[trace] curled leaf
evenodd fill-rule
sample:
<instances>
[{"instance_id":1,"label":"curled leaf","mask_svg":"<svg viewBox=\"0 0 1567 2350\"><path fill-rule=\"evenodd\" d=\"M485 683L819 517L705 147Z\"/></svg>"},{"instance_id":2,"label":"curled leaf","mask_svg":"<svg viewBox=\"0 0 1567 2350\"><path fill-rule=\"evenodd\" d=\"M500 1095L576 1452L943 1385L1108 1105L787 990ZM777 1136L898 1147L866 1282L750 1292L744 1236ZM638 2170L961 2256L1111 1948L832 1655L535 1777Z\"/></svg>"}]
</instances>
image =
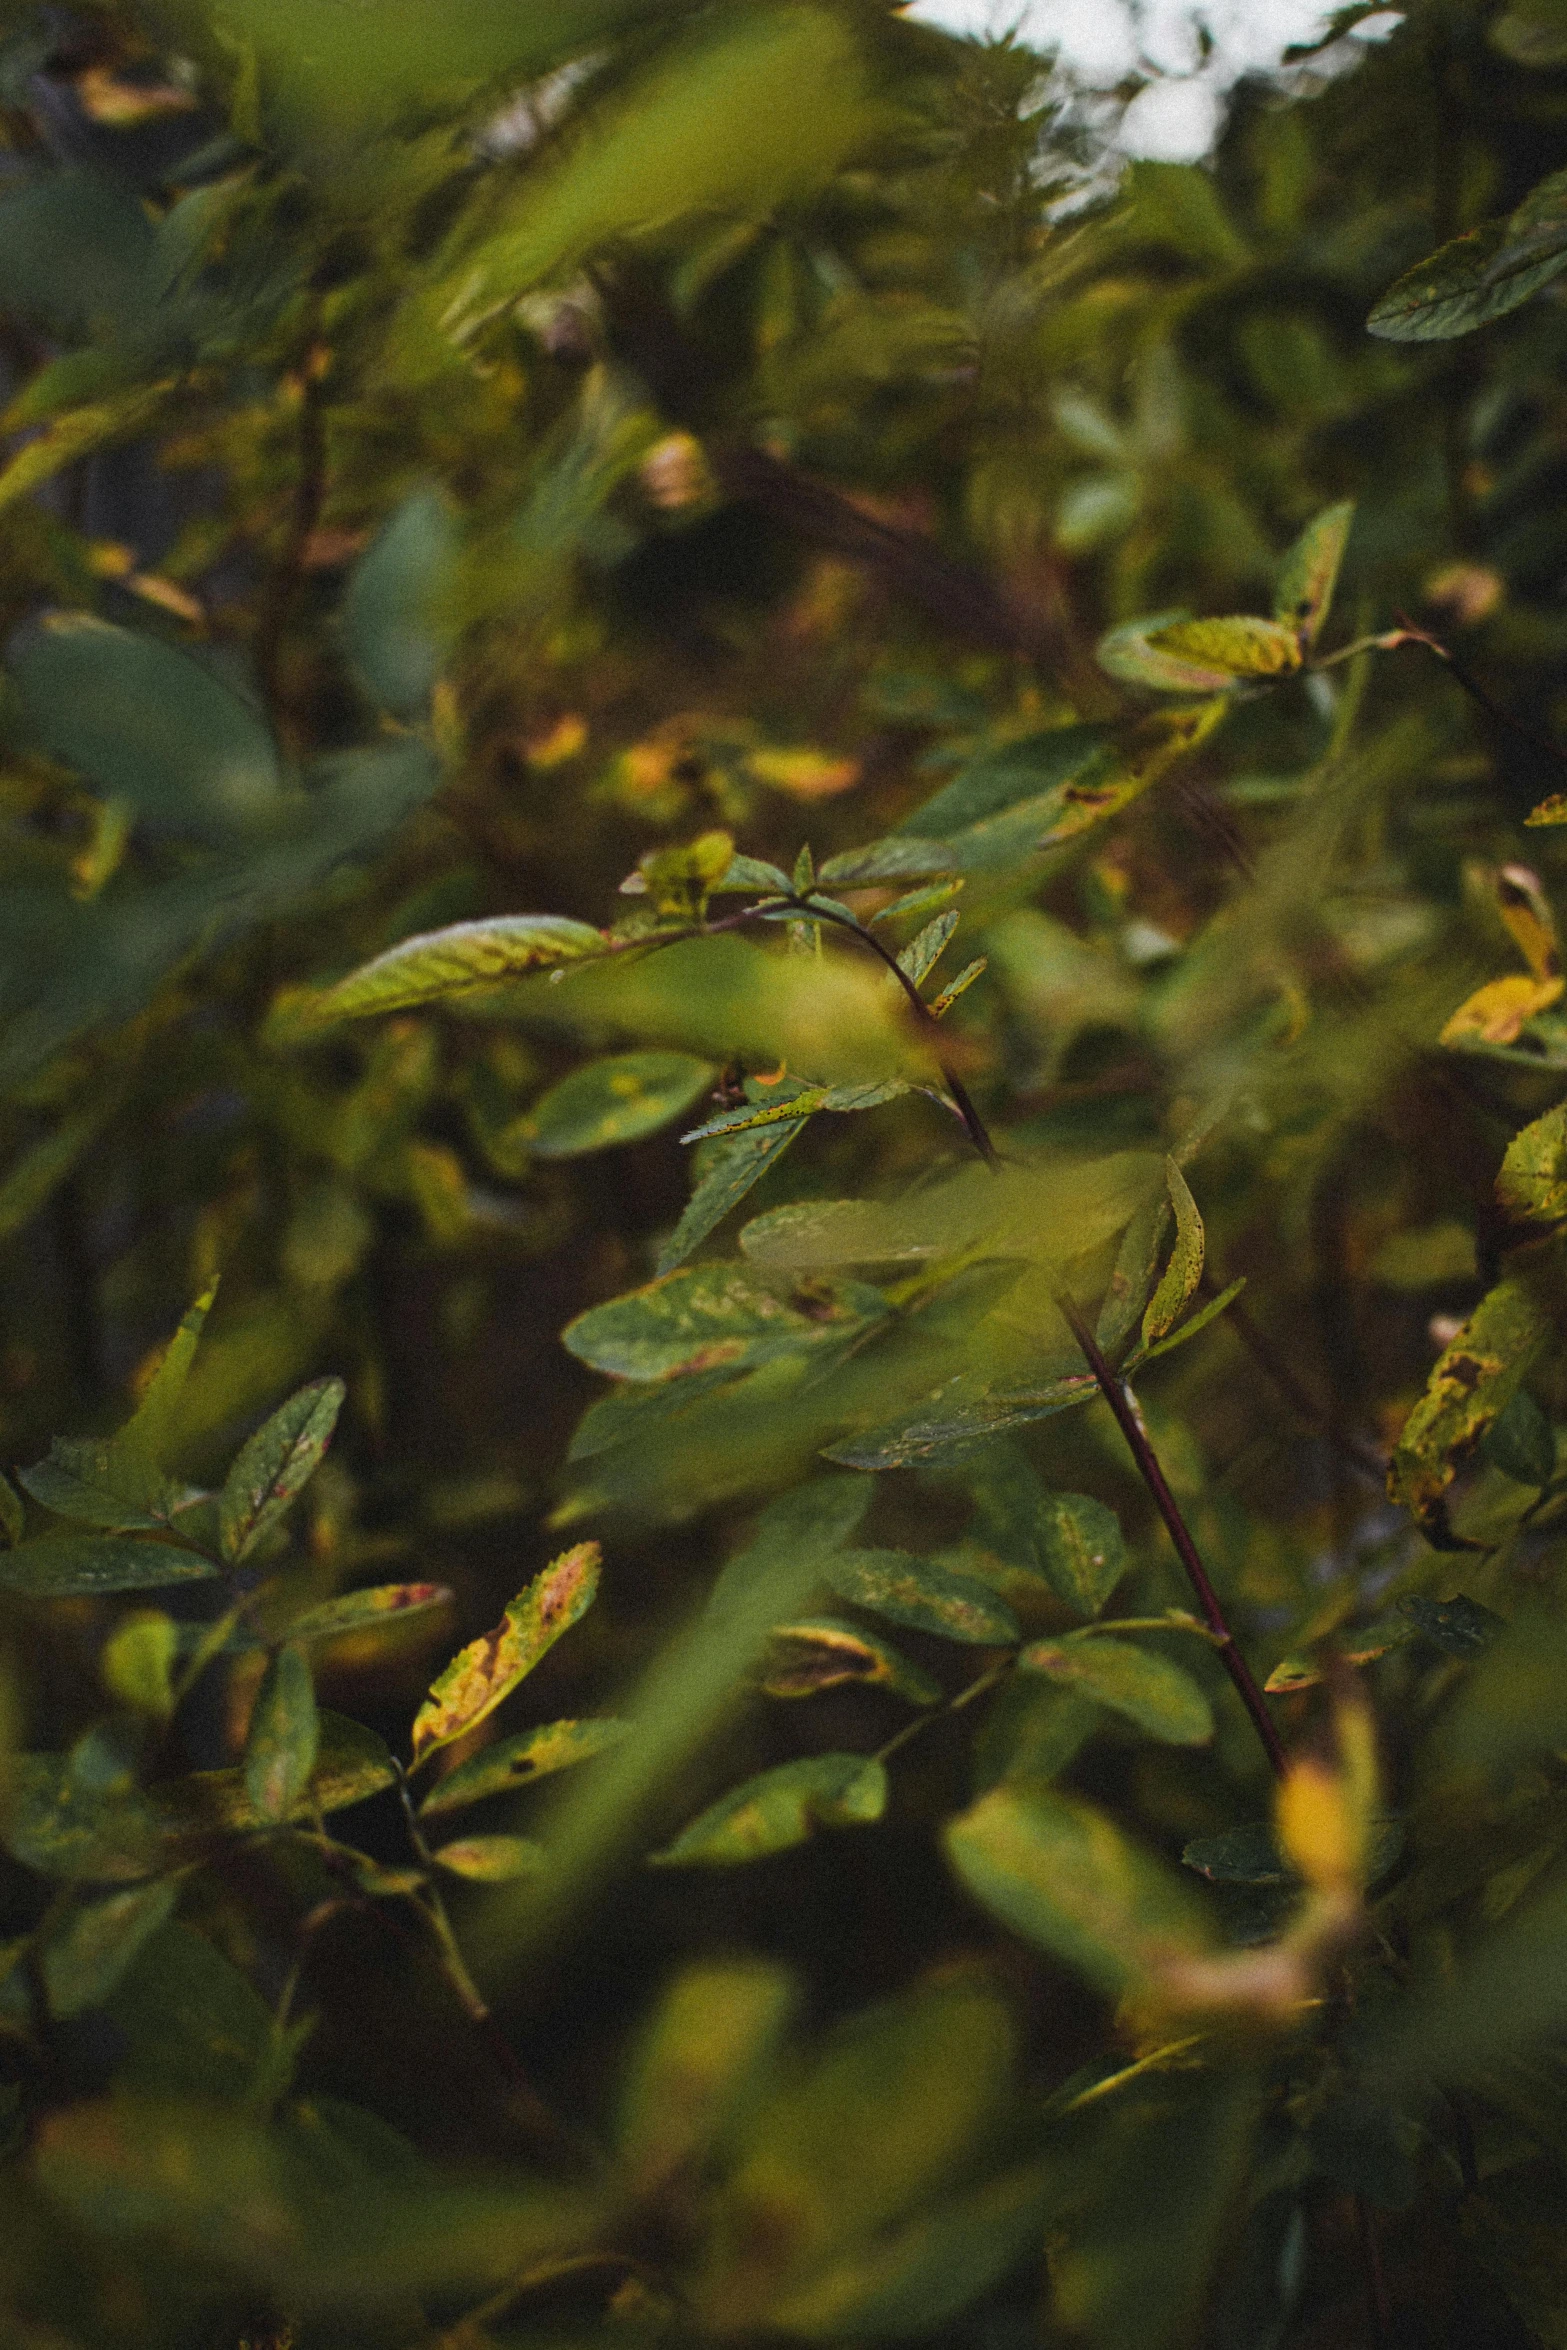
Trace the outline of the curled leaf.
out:
<instances>
[{"instance_id":1,"label":"curled leaf","mask_svg":"<svg viewBox=\"0 0 1567 2350\"><path fill-rule=\"evenodd\" d=\"M762 1687L769 1696L794 1699L853 1682L886 1688L921 1707L939 1703L942 1692L934 1681L900 1655L888 1642L841 1618L821 1617L778 1626L773 1632L762 1671Z\"/></svg>"}]
</instances>

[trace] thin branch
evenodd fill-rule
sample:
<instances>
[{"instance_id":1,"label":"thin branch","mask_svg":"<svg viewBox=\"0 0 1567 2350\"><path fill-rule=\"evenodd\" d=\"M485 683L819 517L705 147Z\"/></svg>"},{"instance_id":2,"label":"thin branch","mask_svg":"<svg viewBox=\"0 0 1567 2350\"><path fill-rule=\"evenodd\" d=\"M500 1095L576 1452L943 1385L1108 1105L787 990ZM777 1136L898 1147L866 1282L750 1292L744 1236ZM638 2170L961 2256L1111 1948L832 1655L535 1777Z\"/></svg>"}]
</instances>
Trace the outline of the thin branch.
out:
<instances>
[{"instance_id":1,"label":"thin branch","mask_svg":"<svg viewBox=\"0 0 1567 2350\"><path fill-rule=\"evenodd\" d=\"M1111 1367L1073 1299L1063 1291L1057 1303L1118 1424L1174 1544L1223 1663L1245 1707L1275 1776L1283 1778L1287 1769L1286 1755L1263 1693L1238 1646L1226 1616L1127 1387Z\"/></svg>"}]
</instances>

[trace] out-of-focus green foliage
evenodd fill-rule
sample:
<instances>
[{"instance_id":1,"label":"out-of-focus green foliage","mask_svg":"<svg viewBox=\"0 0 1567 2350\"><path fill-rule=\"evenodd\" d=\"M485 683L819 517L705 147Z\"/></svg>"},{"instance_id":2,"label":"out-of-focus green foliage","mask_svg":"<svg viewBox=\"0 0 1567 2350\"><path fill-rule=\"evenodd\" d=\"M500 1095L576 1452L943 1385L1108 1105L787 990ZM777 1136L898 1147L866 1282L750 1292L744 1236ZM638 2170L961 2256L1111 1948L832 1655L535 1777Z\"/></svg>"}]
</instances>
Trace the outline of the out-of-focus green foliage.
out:
<instances>
[{"instance_id":1,"label":"out-of-focus green foliage","mask_svg":"<svg viewBox=\"0 0 1567 2350\"><path fill-rule=\"evenodd\" d=\"M1310 59L1241 96L1213 163L1084 174L1086 132L1038 57L920 29L879 0L145 0L61 10L2 0L0 67L0 2333L21 2350L683 2350L753 2343L1554 2349L1567 2342L1566 1015L1561 957L1567 625L1567 14L1556 0L1427 0L1338 79Z\"/></svg>"}]
</instances>

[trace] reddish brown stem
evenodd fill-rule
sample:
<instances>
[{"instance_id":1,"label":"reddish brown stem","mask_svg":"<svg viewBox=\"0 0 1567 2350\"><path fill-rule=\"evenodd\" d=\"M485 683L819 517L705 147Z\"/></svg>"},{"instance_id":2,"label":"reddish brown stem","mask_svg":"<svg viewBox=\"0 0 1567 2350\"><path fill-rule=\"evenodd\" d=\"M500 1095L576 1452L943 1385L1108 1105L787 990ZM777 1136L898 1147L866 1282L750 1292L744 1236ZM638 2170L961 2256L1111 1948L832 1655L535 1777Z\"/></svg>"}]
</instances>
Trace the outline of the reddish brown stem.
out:
<instances>
[{"instance_id":1,"label":"reddish brown stem","mask_svg":"<svg viewBox=\"0 0 1567 2350\"><path fill-rule=\"evenodd\" d=\"M1287 1768L1285 1752L1262 1691L1245 1660L1129 1392L1110 1365L1073 1299L1063 1293L1057 1303L1114 1415L1181 1560L1205 1620L1214 1635L1218 1653L1248 1713L1275 1777L1283 1777Z\"/></svg>"}]
</instances>

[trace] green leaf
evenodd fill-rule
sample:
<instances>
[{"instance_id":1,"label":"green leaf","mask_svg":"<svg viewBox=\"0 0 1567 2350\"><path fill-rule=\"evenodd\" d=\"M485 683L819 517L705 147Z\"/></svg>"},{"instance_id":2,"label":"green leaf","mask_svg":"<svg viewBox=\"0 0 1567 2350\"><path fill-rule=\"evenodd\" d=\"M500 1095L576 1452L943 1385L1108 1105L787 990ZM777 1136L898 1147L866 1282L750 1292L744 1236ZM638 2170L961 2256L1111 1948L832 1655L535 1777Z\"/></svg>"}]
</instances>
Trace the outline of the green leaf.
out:
<instances>
[{"instance_id":1,"label":"green leaf","mask_svg":"<svg viewBox=\"0 0 1567 2350\"><path fill-rule=\"evenodd\" d=\"M726 1365L735 1370L842 1339L883 1319L886 1309L880 1292L862 1284L777 1280L732 1263L688 1267L577 1317L561 1334L566 1350L593 1369L626 1379L661 1380Z\"/></svg>"},{"instance_id":2,"label":"green leaf","mask_svg":"<svg viewBox=\"0 0 1567 2350\"><path fill-rule=\"evenodd\" d=\"M690 1107L716 1080L714 1065L685 1053L649 1051L614 1056L582 1065L543 1094L528 1116L513 1129L518 1143L535 1157L550 1159L575 1157L633 1142L658 1131Z\"/></svg>"},{"instance_id":3,"label":"green leaf","mask_svg":"<svg viewBox=\"0 0 1567 2350\"><path fill-rule=\"evenodd\" d=\"M454 1594L448 1587L430 1582L375 1586L346 1593L307 1610L286 1624L287 1642L300 1645L393 1630L415 1617L452 1606Z\"/></svg>"},{"instance_id":4,"label":"green leaf","mask_svg":"<svg viewBox=\"0 0 1567 2350\"><path fill-rule=\"evenodd\" d=\"M959 915L950 910L935 917L896 957L899 967L916 987L921 986L937 962L958 925Z\"/></svg>"},{"instance_id":5,"label":"green leaf","mask_svg":"<svg viewBox=\"0 0 1567 2350\"><path fill-rule=\"evenodd\" d=\"M1501 1629L1487 1642L1436 1736L1442 1776L1461 1780L1498 1778L1526 1759L1551 1753L1567 1742L1567 1639L1559 1622L1533 1614Z\"/></svg>"},{"instance_id":6,"label":"green leaf","mask_svg":"<svg viewBox=\"0 0 1567 2350\"><path fill-rule=\"evenodd\" d=\"M941 1702L940 1685L901 1656L889 1643L843 1619L817 1616L776 1627L762 1670L762 1688L770 1697L796 1698L852 1683L882 1687L922 1707Z\"/></svg>"},{"instance_id":7,"label":"green leaf","mask_svg":"<svg viewBox=\"0 0 1567 2350\"><path fill-rule=\"evenodd\" d=\"M922 838L955 842L971 829L1025 802L1029 803L1071 781L1095 763L1110 739L1108 729L1093 724L1047 730L999 745L965 764L951 782L906 818L907 829ZM875 917L879 921L892 918L900 909L892 906Z\"/></svg>"},{"instance_id":8,"label":"green leaf","mask_svg":"<svg viewBox=\"0 0 1567 2350\"><path fill-rule=\"evenodd\" d=\"M675 1271L758 1183L803 1131L803 1121L775 1125L767 1129L715 1138L701 1161L701 1170L690 1199L674 1231L659 1256L656 1272L661 1277Z\"/></svg>"},{"instance_id":9,"label":"green leaf","mask_svg":"<svg viewBox=\"0 0 1567 2350\"><path fill-rule=\"evenodd\" d=\"M169 1615L157 1610L134 1611L117 1626L105 1642L100 1661L100 1674L106 1691L124 1705L156 1722L168 1721L176 1706L173 1674L180 1647L179 1627Z\"/></svg>"},{"instance_id":10,"label":"green leaf","mask_svg":"<svg viewBox=\"0 0 1567 2350\"><path fill-rule=\"evenodd\" d=\"M374 701L394 716L413 721L425 712L456 634L447 613L458 546L457 518L439 488L427 487L413 492L391 517L353 571L342 604L342 623L348 655Z\"/></svg>"},{"instance_id":11,"label":"green leaf","mask_svg":"<svg viewBox=\"0 0 1567 2350\"><path fill-rule=\"evenodd\" d=\"M431 1857L440 1866L461 1877L479 1883L503 1883L538 1875L549 1866L546 1850L536 1842L514 1835L489 1833L452 1841L434 1850Z\"/></svg>"},{"instance_id":12,"label":"green leaf","mask_svg":"<svg viewBox=\"0 0 1567 2350\"><path fill-rule=\"evenodd\" d=\"M339 1378L326 1378L311 1383L294 1394L247 1442L232 1467L218 1500L223 1557L233 1566L242 1563L282 1519L318 1467L329 1444L347 1391Z\"/></svg>"},{"instance_id":13,"label":"green leaf","mask_svg":"<svg viewBox=\"0 0 1567 2350\"><path fill-rule=\"evenodd\" d=\"M175 1490L144 1453L117 1438L105 1440L56 1438L46 1459L17 1474L29 1496L58 1516L113 1532L166 1531L176 1496Z\"/></svg>"},{"instance_id":14,"label":"green leaf","mask_svg":"<svg viewBox=\"0 0 1567 2350\"><path fill-rule=\"evenodd\" d=\"M415 1721L411 1738L415 1768L441 1747L477 1727L520 1683L568 1628L579 1620L596 1597L601 1553L596 1542L584 1542L564 1551L510 1603L499 1626L461 1650L436 1680Z\"/></svg>"},{"instance_id":15,"label":"green leaf","mask_svg":"<svg viewBox=\"0 0 1567 2350\"><path fill-rule=\"evenodd\" d=\"M271 1824L288 1820L305 1796L317 1758L319 1725L310 1664L301 1648L288 1644L271 1658L257 1695L247 1737L244 1770L246 1792L259 1819Z\"/></svg>"},{"instance_id":16,"label":"green leaf","mask_svg":"<svg viewBox=\"0 0 1567 2350\"><path fill-rule=\"evenodd\" d=\"M1325 508L1305 528L1283 559L1276 586L1274 612L1276 620L1294 631L1304 653L1315 645L1330 608L1356 511L1352 501Z\"/></svg>"},{"instance_id":17,"label":"green leaf","mask_svg":"<svg viewBox=\"0 0 1567 2350\"><path fill-rule=\"evenodd\" d=\"M1095 1617L1108 1600L1126 1569L1125 1545L1118 1519L1105 1505L1089 1496L1051 1493L1043 1498L1037 1522L1036 1537L1039 1565L1059 1597L1080 1616Z\"/></svg>"},{"instance_id":18,"label":"green leaf","mask_svg":"<svg viewBox=\"0 0 1567 2350\"><path fill-rule=\"evenodd\" d=\"M1031 1389L997 1391L965 1386L963 1374L951 1382L938 1410L930 1409L823 1448L823 1457L868 1471L966 1461L979 1443L1094 1400L1099 1391L1091 1374L1073 1373Z\"/></svg>"},{"instance_id":19,"label":"green leaf","mask_svg":"<svg viewBox=\"0 0 1567 2350\"><path fill-rule=\"evenodd\" d=\"M148 215L129 190L107 172L76 166L45 173L0 201L0 307L32 316L65 341L107 340L134 324L149 299L154 233Z\"/></svg>"},{"instance_id":20,"label":"green leaf","mask_svg":"<svg viewBox=\"0 0 1567 2350\"><path fill-rule=\"evenodd\" d=\"M1492 46L1514 63L1539 70L1552 70L1567 63L1567 14L1556 0L1522 0L1491 21L1487 28L1487 38Z\"/></svg>"},{"instance_id":21,"label":"green leaf","mask_svg":"<svg viewBox=\"0 0 1567 2350\"><path fill-rule=\"evenodd\" d=\"M163 1466L179 1431L181 1406L218 1285L215 1279L187 1310L167 1348L163 1352L133 1416L115 1439L116 1446Z\"/></svg>"},{"instance_id":22,"label":"green leaf","mask_svg":"<svg viewBox=\"0 0 1567 2350\"><path fill-rule=\"evenodd\" d=\"M9 1480L0 1473L0 1533L9 1547L16 1547L22 1542L25 1531L25 1510L22 1502Z\"/></svg>"},{"instance_id":23,"label":"green leaf","mask_svg":"<svg viewBox=\"0 0 1567 2350\"><path fill-rule=\"evenodd\" d=\"M1117 1998L1155 1979L1168 1960L1202 1954L1211 1939L1200 1903L1161 1860L1128 1841L1106 1815L1089 1804L1033 1783L1007 1782L997 1785L947 1828L944 1839L949 1856L970 1892L1014 1931L1081 1973L1108 1997Z\"/></svg>"},{"instance_id":24,"label":"green leaf","mask_svg":"<svg viewBox=\"0 0 1567 2350\"><path fill-rule=\"evenodd\" d=\"M1449 339L1469 333L1514 309L1567 268L1567 174L1558 173L1539 183L1508 220L1492 220L1450 241L1402 276L1374 307L1367 320L1369 332L1387 339L1405 341Z\"/></svg>"},{"instance_id":25,"label":"green leaf","mask_svg":"<svg viewBox=\"0 0 1567 2350\"><path fill-rule=\"evenodd\" d=\"M765 861L737 853L732 858L721 876L711 884L709 895L790 895L793 886L789 875L777 866Z\"/></svg>"},{"instance_id":26,"label":"green leaf","mask_svg":"<svg viewBox=\"0 0 1567 2350\"><path fill-rule=\"evenodd\" d=\"M821 6L756 7L737 20L701 21L686 38L667 45L651 65L627 77L571 141L522 179L477 247L459 233L443 263L445 273L409 319L403 348L411 365L435 332L462 344L502 307L546 276L570 268L608 240L702 213L757 218L822 181L879 125L866 88L865 68L848 23Z\"/></svg>"},{"instance_id":27,"label":"green leaf","mask_svg":"<svg viewBox=\"0 0 1567 2350\"><path fill-rule=\"evenodd\" d=\"M1188 1842L1182 1852L1183 1864L1211 1882L1277 1886L1299 1883L1298 1875L1281 1851L1272 1821L1259 1821Z\"/></svg>"},{"instance_id":28,"label":"green leaf","mask_svg":"<svg viewBox=\"0 0 1567 2350\"><path fill-rule=\"evenodd\" d=\"M251 2095L273 2059L273 2016L247 1978L202 1934L184 1923L167 1923L154 1933L137 1953L109 2001L109 2018L129 2046L123 2077L127 2089L166 2096L190 2095L218 2100L241 2100Z\"/></svg>"},{"instance_id":29,"label":"green leaf","mask_svg":"<svg viewBox=\"0 0 1567 2350\"><path fill-rule=\"evenodd\" d=\"M1567 1929L1567 1878L1558 1868L1507 1914L1506 1922L1455 1951L1439 1976L1393 2005L1363 2053L1365 2076L1377 2094L1392 2094L1405 2085L1482 2079L1488 2070L1515 2054L1536 2051L1559 2035L1567 2018L1567 1977L1560 1960Z\"/></svg>"},{"instance_id":30,"label":"green leaf","mask_svg":"<svg viewBox=\"0 0 1567 2350\"><path fill-rule=\"evenodd\" d=\"M518 1787L609 1750L628 1735L631 1724L611 1717L557 1722L529 1730L493 1744L450 1770L439 1780L420 1806L421 1816L443 1813Z\"/></svg>"},{"instance_id":31,"label":"green leaf","mask_svg":"<svg viewBox=\"0 0 1567 2350\"><path fill-rule=\"evenodd\" d=\"M84 1535L31 1539L0 1555L0 1585L35 1598L57 1599L102 1596L128 1591L160 1588L213 1577L219 1571L213 1561L193 1551L158 1541Z\"/></svg>"},{"instance_id":32,"label":"green leaf","mask_svg":"<svg viewBox=\"0 0 1567 2350\"><path fill-rule=\"evenodd\" d=\"M1146 1346L1139 1345L1125 1367L1156 1360L1181 1348L1225 1313L1247 1286L1247 1276L1240 1276L1191 1314L1167 1335Z\"/></svg>"},{"instance_id":33,"label":"green leaf","mask_svg":"<svg viewBox=\"0 0 1567 2350\"><path fill-rule=\"evenodd\" d=\"M1567 1222L1567 1101L1522 1129L1509 1144L1496 1180L1496 1199L1511 1222L1547 1226Z\"/></svg>"},{"instance_id":34,"label":"green leaf","mask_svg":"<svg viewBox=\"0 0 1567 2350\"><path fill-rule=\"evenodd\" d=\"M897 1550L866 1549L837 1552L824 1565L824 1576L838 1597L896 1623L950 1640L977 1645L1011 1645L1021 1637L1015 1616L1005 1602L975 1578L960 1575L931 1561Z\"/></svg>"},{"instance_id":35,"label":"green leaf","mask_svg":"<svg viewBox=\"0 0 1567 2350\"><path fill-rule=\"evenodd\" d=\"M1520 1390L1494 1421L1481 1445L1487 1460L1519 1483L1539 1489L1551 1484L1556 1472L1556 1440L1552 1425L1539 1404L1527 1390Z\"/></svg>"},{"instance_id":36,"label":"green leaf","mask_svg":"<svg viewBox=\"0 0 1567 2350\"><path fill-rule=\"evenodd\" d=\"M1205 1238L1202 1219L1180 1169L1173 1159L1166 1161L1166 1178L1176 1221L1176 1235L1170 1262L1143 1314L1141 1327L1143 1343L1148 1345L1167 1334L1193 1297L1201 1280L1205 1254Z\"/></svg>"},{"instance_id":37,"label":"green leaf","mask_svg":"<svg viewBox=\"0 0 1567 2350\"><path fill-rule=\"evenodd\" d=\"M728 1866L785 1850L806 1841L817 1827L839 1827L871 1823L881 1817L887 1800L887 1777L880 1762L853 1754L825 1754L781 1765L756 1775L708 1808L663 1850L649 1857L655 1866Z\"/></svg>"},{"instance_id":38,"label":"green leaf","mask_svg":"<svg viewBox=\"0 0 1567 2350\"><path fill-rule=\"evenodd\" d=\"M818 870L817 883L831 889L950 875L956 870L952 854L943 842L903 832L829 858Z\"/></svg>"},{"instance_id":39,"label":"green leaf","mask_svg":"<svg viewBox=\"0 0 1567 2350\"><path fill-rule=\"evenodd\" d=\"M1278 622L1251 616L1233 616L1204 620L1180 620L1150 632L1146 641L1150 650L1205 671L1215 671L1232 678L1277 676L1300 668L1302 647L1295 631Z\"/></svg>"},{"instance_id":40,"label":"green leaf","mask_svg":"<svg viewBox=\"0 0 1567 2350\"><path fill-rule=\"evenodd\" d=\"M681 1137L683 1143L695 1143L758 1130L781 1123L800 1121L820 1111L839 1114L851 1114L868 1110L909 1093L912 1089L905 1081L895 1079L873 1084L807 1087L754 1101L723 1113Z\"/></svg>"},{"instance_id":41,"label":"green leaf","mask_svg":"<svg viewBox=\"0 0 1567 2350\"><path fill-rule=\"evenodd\" d=\"M1410 1508L1429 1537L1450 1548L1452 1540L1445 1527L1445 1497L1461 1465L1524 1382L1551 1333L1552 1321L1542 1302L1524 1282L1510 1278L1489 1291L1433 1367L1424 1392L1402 1427L1389 1467L1389 1496Z\"/></svg>"},{"instance_id":42,"label":"green leaf","mask_svg":"<svg viewBox=\"0 0 1567 2350\"><path fill-rule=\"evenodd\" d=\"M1227 666L1178 653L1173 647L1153 642L1173 627L1186 624L1188 615L1169 611L1119 625L1102 636L1095 651L1100 665L1108 674L1125 683L1180 694L1226 693L1233 690L1237 674Z\"/></svg>"},{"instance_id":43,"label":"green leaf","mask_svg":"<svg viewBox=\"0 0 1567 2350\"><path fill-rule=\"evenodd\" d=\"M178 1884L164 1880L130 1888L86 1904L68 1914L61 1927L45 1941L41 1958L42 1974L51 2014L64 2020L104 2004L145 1943L167 1922L178 1896Z\"/></svg>"},{"instance_id":44,"label":"green leaf","mask_svg":"<svg viewBox=\"0 0 1567 2350\"><path fill-rule=\"evenodd\" d=\"M1418 1634L1448 1654L1469 1661L1483 1655L1505 1628L1505 1620L1489 1609L1461 1593L1449 1601L1437 1602L1423 1596L1406 1597L1399 1606Z\"/></svg>"},{"instance_id":45,"label":"green leaf","mask_svg":"<svg viewBox=\"0 0 1567 2350\"><path fill-rule=\"evenodd\" d=\"M796 2003L795 1983L783 1967L759 1958L706 1959L685 1966L667 1987L639 2037L628 2066L615 2131L616 2151L640 2200L694 2164L721 2139L751 2096L775 2051Z\"/></svg>"},{"instance_id":46,"label":"green leaf","mask_svg":"<svg viewBox=\"0 0 1567 2350\"><path fill-rule=\"evenodd\" d=\"M151 1807L140 1798L128 1773L108 1777L85 1767L80 1748L70 1755L24 1754L11 1760L9 1795L3 1826L5 1850L15 1859L42 1876L67 1880L125 1881L150 1876L164 1861L159 1821Z\"/></svg>"},{"instance_id":47,"label":"green leaf","mask_svg":"<svg viewBox=\"0 0 1567 2350\"><path fill-rule=\"evenodd\" d=\"M282 783L274 740L261 711L194 658L155 639L77 612L59 612L45 618L10 647L7 662L40 747L79 772L105 797L126 802L141 820L220 845L256 834L283 806Z\"/></svg>"},{"instance_id":48,"label":"green leaf","mask_svg":"<svg viewBox=\"0 0 1567 2350\"><path fill-rule=\"evenodd\" d=\"M565 965L609 952L605 934L582 922L558 915L520 915L461 923L406 939L338 982L289 1009L288 1035L302 1037L343 1020L374 1016L430 1003L465 1002L534 970Z\"/></svg>"},{"instance_id":49,"label":"green leaf","mask_svg":"<svg viewBox=\"0 0 1567 2350\"><path fill-rule=\"evenodd\" d=\"M256 1806L243 1767L193 1773L182 1778L154 1783L147 1791L147 1801L160 1831L178 1851L202 1849L215 1835L255 1830L272 1824ZM390 1753L376 1733L353 1720L323 1709L319 1714L317 1757L309 1787L295 1802L291 1817L307 1816L317 1809L326 1814L346 1809L394 1784L397 1774Z\"/></svg>"},{"instance_id":50,"label":"green leaf","mask_svg":"<svg viewBox=\"0 0 1567 2350\"><path fill-rule=\"evenodd\" d=\"M1058 1642L1036 1642L1023 1649L1018 1658L1019 1669L1041 1674L1094 1700L1099 1705L1122 1715L1163 1743L1198 1746L1212 1740L1214 1724L1209 1698L1189 1674L1169 1660L1127 1641L1100 1636L1078 1636Z\"/></svg>"}]
</instances>

